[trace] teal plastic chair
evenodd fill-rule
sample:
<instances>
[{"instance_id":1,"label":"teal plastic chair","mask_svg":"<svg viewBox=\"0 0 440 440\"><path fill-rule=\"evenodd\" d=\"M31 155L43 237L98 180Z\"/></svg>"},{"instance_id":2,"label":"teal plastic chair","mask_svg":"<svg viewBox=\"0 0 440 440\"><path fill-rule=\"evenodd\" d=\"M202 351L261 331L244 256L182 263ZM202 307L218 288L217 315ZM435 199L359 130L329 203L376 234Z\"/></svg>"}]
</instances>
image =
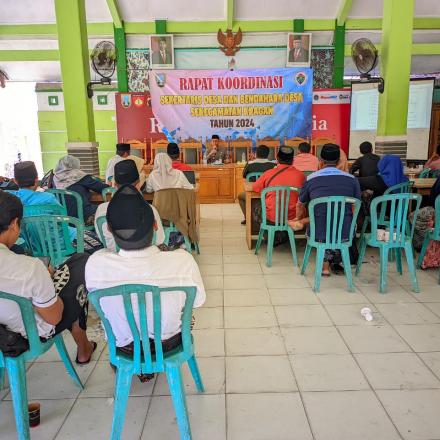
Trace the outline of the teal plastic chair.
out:
<instances>
[{"instance_id":1,"label":"teal plastic chair","mask_svg":"<svg viewBox=\"0 0 440 440\"><path fill-rule=\"evenodd\" d=\"M303 171L303 173L306 177L311 174L315 172L316 171Z\"/></svg>"},{"instance_id":2,"label":"teal plastic chair","mask_svg":"<svg viewBox=\"0 0 440 440\"><path fill-rule=\"evenodd\" d=\"M408 181L406 182L389 187L384 193L383 195L396 194L411 193L412 187L414 183L413 181ZM381 208L380 214L378 218L378 224L381 226L387 226L388 223L386 217L386 206L384 203ZM362 240L366 232L367 228L371 221L371 217L369 215L365 217L362 227L360 239Z\"/></svg>"},{"instance_id":3,"label":"teal plastic chair","mask_svg":"<svg viewBox=\"0 0 440 440\"><path fill-rule=\"evenodd\" d=\"M435 240L440 241L440 196L437 196L435 203L435 213L434 228L426 231L423 244L417 261L417 268L421 268L422 263L431 240ZM440 283L440 271L439 273L439 285Z\"/></svg>"},{"instance_id":4,"label":"teal plastic chair","mask_svg":"<svg viewBox=\"0 0 440 440\"><path fill-rule=\"evenodd\" d=\"M26 368L25 363L30 361L38 357L46 352L55 344L62 360L69 374L78 386L83 390L83 385L74 368L66 348L62 335L59 334L49 339L45 342L42 342L39 337L32 303L29 299L0 291L0 299L9 300L15 302L19 307L29 343L29 349L17 357L12 357L4 356L0 350L0 390L3 386L4 382L5 369L8 372L9 382L12 397L18 440L30 440L28 408L27 386L26 381Z\"/></svg>"},{"instance_id":5,"label":"teal plastic chair","mask_svg":"<svg viewBox=\"0 0 440 440\"><path fill-rule=\"evenodd\" d=\"M169 222L169 226L163 226L165 235L164 244L168 246L170 241L170 237L171 233L176 232L176 233L180 232L177 228L173 222ZM192 246L189 237L185 236L184 237L185 247L188 252L192 253ZM194 243L194 248L198 255L199 253L200 255L200 250L198 242Z\"/></svg>"},{"instance_id":6,"label":"teal plastic chair","mask_svg":"<svg viewBox=\"0 0 440 440\"><path fill-rule=\"evenodd\" d=\"M287 231L294 263L297 267L298 263L294 233L293 229L288 224L288 218L289 204L291 193L295 192L299 193L300 189L296 187L282 186L274 186L263 189L261 194L262 216L262 222L260 226L259 236L257 242L255 250L255 254L258 254L262 242L264 237L264 233L267 231L268 237L266 255L266 266L271 267L272 265L272 257L275 234L278 231ZM275 199L275 222L272 224L268 222L266 211L266 197L268 193L274 193Z\"/></svg>"},{"instance_id":7,"label":"teal plastic chair","mask_svg":"<svg viewBox=\"0 0 440 440\"><path fill-rule=\"evenodd\" d=\"M427 168L423 170L418 176L418 178L429 178L431 170L430 168Z\"/></svg>"},{"instance_id":8,"label":"teal plastic chair","mask_svg":"<svg viewBox=\"0 0 440 440\"><path fill-rule=\"evenodd\" d=\"M107 187L103 189L101 193L103 201L103 202L107 202L107 195L110 194L111 196L111 198L116 191L117 191L116 188L111 187Z\"/></svg>"},{"instance_id":9,"label":"teal plastic chair","mask_svg":"<svg viewBox=\"0 0 440 440\"><path fill-rule=\"evenodd\" d=\"M76 252L80 253L84 252L84 225L76 218L67 216L55 215L37 215L23 218L21 226L21 235L30 251L34 257L48 257L52 266L55 268L64 262L68 257ZM76 246L73 245L70 236L69 225L73 225L76 229L77 235Z\"/></svg>"},{"instance_id":10,"label":"teal plastic chair","mask_svg":"<svg viewBox=\"0 0 440 440\"><path fill-rule=\"evenodd\" d=\"M70 197L75 200L77 210L77 214L76 218L84 224L84 230L94 230L94 225L85 226L84 220L83 201L81 196L78 192L62 189L48 189L47 192L54 194L60 204L67 210L67 203L66 198Z\"/></svg>"},{"instance_id":11,"label":"teal plastic chair","mask_svg":"<svg viewBox=\"0 0 440 440\"><path fill-rule=\"evenodd\" d=\"M253 173L248 173L246 176L246 180L247 182L251 182L251 178L255 180L252 180L252 182L254 182L264 173L262 172L251 172Z\"/></svg>"},{"instance_id":12,"label":"teal plastic chair","mask_svg":"<svg viewBox=\"0 0 440 440\"><path fill-rule=\"evenodd\" d=\"M356 223L361 204L360 200L354 198L342 196L325 197L318 198L311 201L308 208L310 221L309 234L303 262L301 270L303 276L307 268L312 248L316 248L316 261L315 268L314 285L313 289L315 293L319 292L324 258L326 250L340 250L349 291L354 292L354 288L350 262L349 249L352 244L355 232ZM325 241L321 242L316 240L315 208L320 205L326 205L326 220ZM342 236L342 231L347 207L352 211L352 218L349 230L349 236L344 240Z\"/></svg>"},{"instance_id":13,"label":"teal plastic chair","mask_svg":"<svg viewBox=\"0 0 440 440\"><path fill-rule=\"evenodd\" d=\"M379 248L380 254L380 276L379 291L386 294L387 288L387 280L388 260L389 252L393 250L396 257L396 266L398 271L402 276L401 250L405 251L409 271L414 293L419 293L419 288L416 273L413 254L412 241L414 233L415 221L417 217L422 198L419 194L401 193L403 194L394 194L378 197L373 200L370 206L371 228L371 233L365 235L361 240L356 275L360 273L367 245ZM390 214L387 226L389 233L389 242L377 240L377 232L378 226L382 226L380 223L380 213L388 208ZM414 211L414 221L411 227L408 223L408 213L413 202L416 202L416 207Z\"/></svg>"},{"instance_id":14,"label":"teal plastic chair","mask_svg":"<svg viewBox=\"0 0 440 440\"><path fill-rule=\"evenodd\" d=\"M117 440L121 438L132 378L134 374L166 373L171 396L174 406L181 439L188 440L192 438L181 371L181 365L187 362L196 385L198 392L204 392L204 387L195 356L191 328L192 311L196 292L196 287L179 287L159 288L155 286L134 284L123 285L91 292L88 297L102 321L107 335L110 361L117 369L115 385L115 396L111 440ZM186 295L186 299L182 314L181 332L183 344L169 352L163 352L161 340L161 295L180 294L182 291ZM122 296L123 305L127 321L133 336L134 351L132 357L117 350L115 337L111 325L101 307L101 299L116 296ZM146 307L150 307L153 314L153 328L148 328ZM132 305L136 300L140 316L134 316ZM150 344L149 333L154 333L154 341ZM140 325L136 325L135 318ZM151 303L146 299L151 298Z\"/></svg>"}]
</instances>

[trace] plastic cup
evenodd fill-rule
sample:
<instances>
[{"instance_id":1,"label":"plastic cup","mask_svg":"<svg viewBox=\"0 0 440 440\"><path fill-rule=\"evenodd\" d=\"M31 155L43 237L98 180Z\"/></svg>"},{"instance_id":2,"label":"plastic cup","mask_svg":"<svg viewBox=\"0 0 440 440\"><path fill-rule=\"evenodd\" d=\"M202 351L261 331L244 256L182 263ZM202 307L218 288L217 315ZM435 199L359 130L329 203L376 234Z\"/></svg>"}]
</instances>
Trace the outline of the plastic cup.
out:
<instances>
[{"instance_id":1,"label":"plastic cup","mask_svg":"<svg viewBox=\"0 0 440 440\"><path fill-rule=\"evenodd\" d=\"M34 402L29 404L28 404L29 424L30 427L37 427L40 423L40 410L41 406L39 402Z\"/></svg>"}]
</instances>

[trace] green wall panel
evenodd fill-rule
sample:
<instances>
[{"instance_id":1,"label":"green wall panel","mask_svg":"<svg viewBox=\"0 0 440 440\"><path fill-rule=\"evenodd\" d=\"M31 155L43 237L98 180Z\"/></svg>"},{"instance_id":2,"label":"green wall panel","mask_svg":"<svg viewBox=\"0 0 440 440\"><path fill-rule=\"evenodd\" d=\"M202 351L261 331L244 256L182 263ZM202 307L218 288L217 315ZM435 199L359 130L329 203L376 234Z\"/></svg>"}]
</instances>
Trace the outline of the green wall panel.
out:
<instances>
[{"instance_id":1,"label":"green wall panel","mask_svg":"<svg viewBox=\"0 0 440 440\"><path fill-rule=\"evenodd\" d=\"M107 110L103 111L103 110L99 111L95 110L94 115L95 126L95 130L116 130L116 114L114 110Z\"/></svg>"},{"instance_id":2,"label":"green wall panel","mask_svg":"<svg viewBox=\"0 0 440 440\"><path fill-rule=\"evenodd\" d=\"M56 165L62 154L61 154L57 152L42 152L42 157L43 169L45 173L50 170L55 168Z\"/></svg>"},{"instance_id":3,"label":"green wall panel","mask_svg":"<svg viewBox=\"0 0 440 440\"><path fill-rule=\"evenodd\" d=\"M59 132L40 132L40 138L41 148L42 152L65 151L66 149L65 144L67 141L67 133L65 132L57 133Z\"/></svg>"},{"instance_id":4,"label":"green wall panel","mask_svg":"<svg viewBox=\"0 0 440 440\"><path fill-rule=\"evenodd\" d=\"M38 119L39 127L40 131L66 131L65 113L62 111L39 111L38 114Z\"/></svg>"}]
</instances>

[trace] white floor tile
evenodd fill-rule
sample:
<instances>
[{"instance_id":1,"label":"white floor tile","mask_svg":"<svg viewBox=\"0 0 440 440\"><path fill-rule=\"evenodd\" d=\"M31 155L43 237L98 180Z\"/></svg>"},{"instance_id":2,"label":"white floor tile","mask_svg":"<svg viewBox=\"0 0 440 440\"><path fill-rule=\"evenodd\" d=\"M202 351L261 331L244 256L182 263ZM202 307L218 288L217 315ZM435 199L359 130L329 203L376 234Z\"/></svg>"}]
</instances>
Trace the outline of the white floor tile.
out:
<instances>
[{"instance_id":1,"label":"white floor tile","mask_svg":"<svg viewBox=\"0 0 440 440\"><path fill-rule=\"evenodd\" d=\"M387 391L377 391L378 395L390 417L405 440L411 440L434 439L440 438L440 427L438 409L440 406L440 390L391 390Z\"/></svg>"},{"instance_id":2,"label":"white floor tile","mask_svg":"<svg viewBox=\"0 0 440 440\"><path fill-rule=\"evenodd\" d=\"M227 393L241 393L245 394L250 393L275 393L297 391L296 383L294 378L289 360L287 356L236 356L236 357L226 357L226 389Z\"/></svg>"},{"instance_id":3,"label":"white floor tile","mask_svg":"<svg viewBox=\"0 0 440 440\"><path fill-rule=\"evenodd\" d=\"M224 329L212 329L206 329L200 330L194 329L192 333L194 340L195 353L198 357L221 356L225 356L224 333Z\"/></svg>"},{"instance_id":4,"label":"white floor tile","mask_svg":"<svg viewBox=\"0 0 440 440\"><path fill-rule=\"evenodd\" d=\"M202 308L204 307L195 309L193 313L195 318L195 324L194 329L220 328L224 328L223 319L223 308L221 307Z\"/></svg>"},{"instance_id":5,"label":"white floor tile","mask_svg":"<svg viewBox=\"0 0 440 440\"><path fill-rule=\"evenodd\" d=\"M30 430L32 440L47 440L55 438L57 433L74 403L75 399L40 400L37 401L41 404L40 415L40 425ZM17 439L17 434L15 424L15 420L12 402L8 401L4 401L0 403L0 437L5 440L10 439L10 440ZM29 400L31 403L33 400Z\"/></svg>"},{"instance_id":6,"label":"white floor tile","mask_svg":"<svg viewBox=\"0 0 440 440\"><path fill-rule=\"evenodd\" d=\"M247 306L258 306L271 305L271 301L268 293L266 290L240 291L234 291L226 290L224 296L224 303L225 307L229 307L234 306L238 307Z\"/></svg>"},{"instance_id":7,"label":"white floor tile","mask_svg":"<svg viewBox=\"0 0 440 440\"><path fill-rule=\"evenodd\" d=\"M368 390L370 388L361 371L351 355L341 355L329 354L327 355L296 355L290 357L298 385L301 391L333 391Z\"/></svg>"},{"instance_id":8,"label":"white floor tile","mask_svg":"<svg viewBox=\"0 0 440 440\"><path fill-rule=\"evenodd\" d=\"M280 393L276 394L264 393L266 394L227 394L228 433L228 440L311 440L312 437L305 413L298 393L294 393L284 394Z\"/></svg>"},{"instance_id":9,"label":"white floor tile","mask_svg":"<svg viewBox=\"0 0 440 440\"><path fill-rule=\"evenodd\" d=\"M419 352L440 351L440 324L429 324L427 325L396 325L395 328L400 335L410 346L414 351Z\"/></svg>"},{"instance_id":10,"label":"white floor tile","mask_svg":"<svg viewBox=\"0 0 440 440\"><path fill-rule=\"evenodd\" d=\"M337 392L307 392L302 394L307 412L316 440L371 440L375 439L397 440L401 438L372 391L341 391Z\"/></svg>"},{"instance_id":11,"label":"white floor tile","mask_svg":"<svg viewBox=\"0 0 440 440\"><path fill-rule=\"evenodd\" d=\"M188 395L186 399L192 435L194 440L226 440L226 430L225 399L225 395ZM142 440L174 440L179 439L179 433L175 416L174 408L170 397L166 396L157 396L152 398L150 407L142 436Z\"/></svg>"},{"instance_id":12,"label":"white floor tile","mask_svg":"<svg viewBox=\"0 0 440 440\"><path fill-rule=\"evenodd\" d=\"M363 371L374 389L408 389L431 388L440 388L440 382L433 374L423 363L415 353L387 353L377 354L369 353L367 354L359 354L355 355L360 367Z\"/></svg>"},{"instance_id":13,"label":"white floor tile","mask_svg":"<svg viewBox=\"0 0 440 440\"><path fill-rule=\"evenodd\" d=\"M225 328L247 328L270 327L276 326L276 317L272 306L257 306L253 307L226 307L224 311L225 315Z\"/></svg>"},{"instance_id":14,"label":"white floor tile","mask_svg":"<svg viewBox=\"0 0 440 440\"><path fill-rule=\"evenodd\" d=\"M58 440L90 440L105 439L110 437L113 414L113 399L103 398L89 398L87 399L78 399L72 409L56 438ZM149 397L133 397L129 399L127 407L122 438L127 440L132 439L136 439L140 437L148 409Z\"/></svg>"},{"instance_id":15,"label":"white floor tile","mask_svg":"<svg viewBox=\"0 0 440 440\"><path fill-rule=\"evenodd\" d=\"M319 300L316 294L312 290L311 288L292 288L288 289L269 289L269 293L273 306L298 305L315 304L319 304Z\"/></svg>"},{"instance_id":16,"label":"white floor tile","mask_svg":"<svg viewBox=\"0 0 440 440\"><path fill-rule=\"evenodd\" d=\"M377 308L387 321L394 325L413 324L425 324L440 323L440 317L431 312L429 309L422 304L418 303L399 303L397 304L377 304Z\"/></svg>"},{"instance_id":17,"label":"white floor tile","mask_svg":"<svg viewBox=\"0 0 440 440\"><path fill-rule=\"evenodd\" d=\"M290 306L275 306L275 312L277 316L278 322L281 327L320 326L331 326L332 324L324 308L320 305L292 305Z\"/></svg>"},{"instance_id":18,"label":"white floor tile","mask_svg":"<svg viewBox=\"0 0 440 440\"><path fill-rule=\"evenodd\" d=\"M281 334L278 328L253 328L249 329L225 329L226 356L263 355L284 355L286 351Z\"/></svg>"}]
</instances>

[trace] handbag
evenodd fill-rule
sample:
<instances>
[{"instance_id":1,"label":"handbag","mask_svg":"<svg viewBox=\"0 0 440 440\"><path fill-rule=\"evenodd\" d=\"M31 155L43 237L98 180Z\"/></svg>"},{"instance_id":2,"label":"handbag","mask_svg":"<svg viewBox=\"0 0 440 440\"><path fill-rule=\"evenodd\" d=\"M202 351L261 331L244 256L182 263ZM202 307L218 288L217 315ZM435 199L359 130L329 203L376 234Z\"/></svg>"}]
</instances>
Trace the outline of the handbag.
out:
<instances>
[{"instance_id":1,"label":"handbag","mask_svg":"<svg viewBox=\"0 0 440 440\"><path fill-rule=\"evenodd\" d=\"M14 332L10 330L4 325L0 323L0 351L2 351L3 355L7 357L17 357L29 349L29 344L28 340L18 333Z\"/></svg>"}]
</instances>

